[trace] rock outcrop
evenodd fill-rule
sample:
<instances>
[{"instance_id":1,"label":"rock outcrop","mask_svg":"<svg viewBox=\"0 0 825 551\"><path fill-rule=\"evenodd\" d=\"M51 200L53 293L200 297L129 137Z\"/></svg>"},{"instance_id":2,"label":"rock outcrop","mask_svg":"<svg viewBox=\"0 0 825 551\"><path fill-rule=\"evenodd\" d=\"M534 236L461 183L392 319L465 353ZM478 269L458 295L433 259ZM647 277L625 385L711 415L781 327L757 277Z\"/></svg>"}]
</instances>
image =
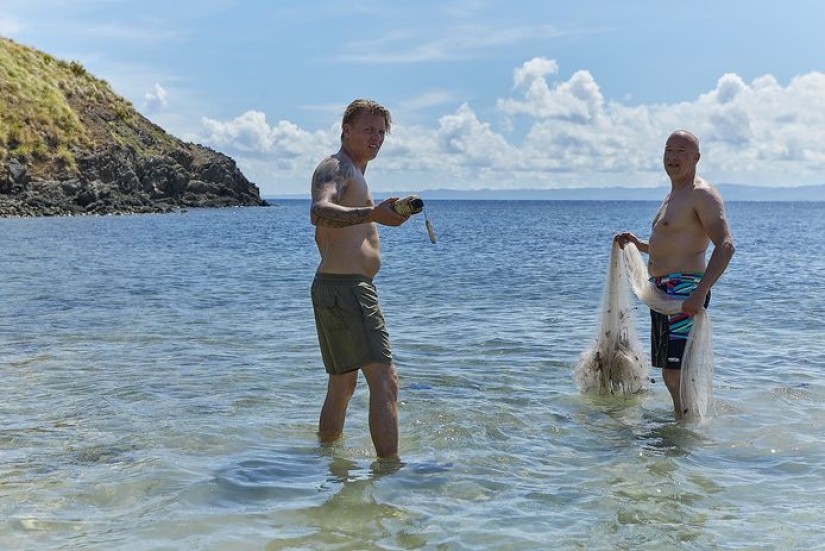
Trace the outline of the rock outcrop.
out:
<instances>
[{"instance_id":1,"label":"rock outcrop","mask_svg":"<svg viewBox=\"0 0 825 551\"><path fill-rule=\"evenodd\" d=\"M44 53L0 37L0 216L42 216L91 213L98 214L165 212L180 208L247 206L266 206L256 185L248 181L231 158L210 148L177 139L141 115L124 99L116 95L106 83L88 74L79 64L59 61Z\"/></svg>"}]
</instances>

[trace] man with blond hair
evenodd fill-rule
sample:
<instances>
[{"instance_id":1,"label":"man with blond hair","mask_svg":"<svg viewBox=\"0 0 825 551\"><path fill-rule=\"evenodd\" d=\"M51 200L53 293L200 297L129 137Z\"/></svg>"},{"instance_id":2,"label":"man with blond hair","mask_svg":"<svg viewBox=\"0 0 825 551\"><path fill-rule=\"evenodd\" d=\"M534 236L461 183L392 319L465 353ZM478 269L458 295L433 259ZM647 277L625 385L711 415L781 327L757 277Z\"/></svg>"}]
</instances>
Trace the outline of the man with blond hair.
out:
<instances>
[{"instance_id":1,"label":"man with blond hair","mask_svg":"<svg viewBox=\"0 0 825 551\"><path fill-rule=\"evenodd\" d=\"M342 121L341 146L338 152L322 160L313 174L311 186L312 202L310 212L311 223L316 226L315 239L321 259L312 286L312 299L321 353L328 376L327 394L320 414L318 435L322 443L331 443L342 435L348 404L357 386L359 369L363 373L369 387L369 422L371 437L379 459L398 460L397 374L392 359L389 339L373 280L380 267L380 245L377 225L398 226L409 218L396 213L391 206L398 198L392 197L374 204L365 176L368 163L375 159L391 127L391 117L388 110L372 100L354 100L346 109Z\"/></svg>"}]
</instances>

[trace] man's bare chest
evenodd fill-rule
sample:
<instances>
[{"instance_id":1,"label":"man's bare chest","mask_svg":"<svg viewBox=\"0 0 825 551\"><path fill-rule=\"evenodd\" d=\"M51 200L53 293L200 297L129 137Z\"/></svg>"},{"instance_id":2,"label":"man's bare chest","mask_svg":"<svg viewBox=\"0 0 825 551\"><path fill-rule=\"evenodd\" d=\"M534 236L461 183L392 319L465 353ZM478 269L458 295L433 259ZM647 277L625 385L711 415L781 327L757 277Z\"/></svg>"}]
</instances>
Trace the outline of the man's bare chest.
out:
<instances>
[{"instance_id":1,"label":"man's bare chest","mask_svg":"<svg viewBox=\"0 0 825 551\"><path fill-rule=\"evenodd\" d=\"M654 232L666 233L680 231L685 231L697 228L700 224L697 214L689 201L676 199L666 199L661 206L659 210L654 218L652 226Z\"/></svg>"}]
</instances>

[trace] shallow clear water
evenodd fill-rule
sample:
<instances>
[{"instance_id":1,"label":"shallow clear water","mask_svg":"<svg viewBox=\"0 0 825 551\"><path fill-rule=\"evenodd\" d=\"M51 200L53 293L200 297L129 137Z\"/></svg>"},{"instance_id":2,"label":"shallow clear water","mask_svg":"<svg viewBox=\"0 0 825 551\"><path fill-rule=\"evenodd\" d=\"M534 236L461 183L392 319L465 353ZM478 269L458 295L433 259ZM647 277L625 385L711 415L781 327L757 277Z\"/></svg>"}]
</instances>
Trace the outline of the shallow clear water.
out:
<instances>
[{"instance_id":1,"label":"shallow clear water","mask_svg":"<svg viewBox=\"0 0 825 551\"><path fill-rule=\"evenodd\" d=\"M731 203L727 209L738 247L732 266L714 290L712 309L716 356L715 393L719 414L709 426L674 423L670 401L656 371L650 394L632 399L581 396L570 374L578 356L593 339L612 234L625 228L645 236L656 202L432 202L427 208L439 239L430 245L420 216L400 228L382 228L384 267L376 280L401 377L401 469L392 471L375 464L366 421L367 392L363 380L351 405L344 439L333 448L319 448L314 431L325 387L308 295L317 260L305 201L287 201L278 207L189 212L169 215L0 220L3 299L0 303L0 378L5 390L0 406L0 549L166 550L397 549L813 549L825 543L824 507L825 347L821 341L825 261L825 203ZM646 338L646 310L638 308L640 335Z\"/></svg>"}]
</instances>

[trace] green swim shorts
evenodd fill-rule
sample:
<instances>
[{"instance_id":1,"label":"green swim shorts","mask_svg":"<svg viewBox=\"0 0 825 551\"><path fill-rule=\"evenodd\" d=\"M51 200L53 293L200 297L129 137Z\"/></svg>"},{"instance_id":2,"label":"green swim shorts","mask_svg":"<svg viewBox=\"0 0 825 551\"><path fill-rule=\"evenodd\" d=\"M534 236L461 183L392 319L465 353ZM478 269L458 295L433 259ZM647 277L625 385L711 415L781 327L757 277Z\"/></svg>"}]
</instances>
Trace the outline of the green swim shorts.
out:
<instances>
[{"instance_id":1,"label":"green swim shorts","mask_svg":"<svg viewBox=\"0 0 825 551\"><path fill-rule=\"evenodd\" d=\"M369 278L359 275L346 275L317 273L312 284L311 293L317 331L322 357L327 373L332 374L341 374L358 369L369 363L392 363L392 358L388 333L378 301L376 289Z\"/></svg>"}]
</instances>

